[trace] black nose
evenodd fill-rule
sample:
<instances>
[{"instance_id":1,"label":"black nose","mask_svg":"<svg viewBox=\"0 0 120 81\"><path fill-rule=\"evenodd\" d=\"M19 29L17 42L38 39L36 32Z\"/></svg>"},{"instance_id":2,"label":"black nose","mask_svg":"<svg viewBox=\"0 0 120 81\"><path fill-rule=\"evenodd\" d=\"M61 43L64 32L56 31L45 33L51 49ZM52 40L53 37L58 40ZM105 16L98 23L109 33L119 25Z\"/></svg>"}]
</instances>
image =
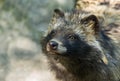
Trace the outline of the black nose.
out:
<instances>
[{"instance_id":1,"label":"black nose","mask_svg":"<svg viewBox=\"0 0 120 81\"><path fill-rule=\"evenodd\" d=\"M54 41L50 41L49 44L51 49L56 50L58 46L58 43Z\"/></svg>"}]
</instances>

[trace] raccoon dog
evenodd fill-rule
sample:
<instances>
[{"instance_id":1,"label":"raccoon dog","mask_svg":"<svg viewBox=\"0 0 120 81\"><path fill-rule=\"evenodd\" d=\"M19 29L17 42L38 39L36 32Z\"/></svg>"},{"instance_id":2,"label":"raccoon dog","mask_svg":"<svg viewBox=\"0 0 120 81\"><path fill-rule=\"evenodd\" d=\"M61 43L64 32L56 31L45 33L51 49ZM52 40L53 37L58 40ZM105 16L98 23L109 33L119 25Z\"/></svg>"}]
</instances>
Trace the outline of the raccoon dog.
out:
<instances>
[{"instance_id":1,"label":"raccoon dog","mask_svg":"<svg viewBox=\"0 0 120 81\"><path fill-rule=\"evenodd\" d=\"M55 9L53 18L52 19L47 33L43 38L41 42L43 52L47 57L49 61L51 72L55 73L55 76L58 81L120 81L120 54L117 45L115 45L114 41L113 41L108 37L107 37L101 29L101 25L99 23L98 18L94 15L83 11L79 11L75 10L70 12L67 12L65 13L58 9Z\"/></svg>"}]
</instances>

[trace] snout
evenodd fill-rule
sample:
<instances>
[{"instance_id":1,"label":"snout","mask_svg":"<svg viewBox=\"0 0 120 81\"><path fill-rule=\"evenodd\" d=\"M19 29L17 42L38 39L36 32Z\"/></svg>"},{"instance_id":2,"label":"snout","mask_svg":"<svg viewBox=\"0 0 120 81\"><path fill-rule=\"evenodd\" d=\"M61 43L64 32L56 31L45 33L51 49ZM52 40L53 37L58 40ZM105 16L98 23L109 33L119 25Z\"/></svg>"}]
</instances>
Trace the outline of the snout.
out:
<instances>
[{"instance_id":1,"label":"snout","mask_svg":"<svg viewBox=\"0 0 120 81\"><path fill-rule=\"evenodd\" d=\"M67 52L67 50L65 46L64 46L62 42L56 39L53 39L51 40L47 43L46 50L51 53L54 54L62 54Z\"/></svg>"},{"instance_id":2,"label":"snout","mask_svg":"<svg viewBox=\"0 0 120 81\"><path fill-rule=\"evenodd\" d=\"M51 50L57 50L58 46L58 43L55 41L51 41L47 44L49 44Z\"/></svg>"}]
</instances>

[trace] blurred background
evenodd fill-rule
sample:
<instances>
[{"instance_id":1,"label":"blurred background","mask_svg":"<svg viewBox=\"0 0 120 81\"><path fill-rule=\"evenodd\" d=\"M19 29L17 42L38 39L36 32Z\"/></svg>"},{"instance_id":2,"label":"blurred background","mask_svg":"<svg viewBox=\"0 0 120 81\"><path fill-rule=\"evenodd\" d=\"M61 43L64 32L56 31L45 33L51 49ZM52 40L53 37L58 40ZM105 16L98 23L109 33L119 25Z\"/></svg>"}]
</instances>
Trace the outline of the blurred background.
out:
<instances>
[{"instance_id":1,"label":"blurred background","mask_svg":"<svg viewBox=\"0 0 120 81\"><path fill-rule=\"evenodd\" d=\"M45 73L44 69L46 69L47 68L44 63L45 59L43 55L41 55L40 40L41 37L44 32L47 28L54 9L57 8L63 9L67 10L72 8L73 6L73 2L72 0L66 1L68 0L0 0L0 81L43 81L41 78L45 77L49 75L49 73Z\"/></svg>"},{"instance_id":2,"label":"blurred background","mask_svg":"<svg viewBox=\"0 0 120 81\"><path fill-rule=\"evenodd\" d=\"M43 55L42 55L40 43L40 39L44 33L44 31L46 31L54 9L59 8L66 11L72 9L74 4L74 0L0 0L0 81L46 81L50 81L49 79L51 76L49 72L46 70L48 69L46 61L46 57ZM120 21L120 14L117 12L120 12L120 4L119 4L114 7L114 8L118 14L114 20L111 21L117 20L115 25L112 21L111 24L106 29L107 33L111 34L112 33L117 31L117 35L115 32L115 36L120 38L120 34L118 29L120 29L120 24L119 19ZM101 5L107 5L107 3L106 2L109 2L109 0L108 0L104 3L105 0L99 0L95 0L99 2L100 1ZM112 29L111 27L117 27L117 29L115 29L112 31L108 32L108 31ZM115 0L110 0L112 5ZM116 0L118 4L119 0ZM90 1L95 1L93 0L87 0ZM44 79L44 78L48 78L45 80ZM107 8L109 6L105 7ZM117 14L115 13L114 13L115 15Z\"/></svg>"}]
</instances>

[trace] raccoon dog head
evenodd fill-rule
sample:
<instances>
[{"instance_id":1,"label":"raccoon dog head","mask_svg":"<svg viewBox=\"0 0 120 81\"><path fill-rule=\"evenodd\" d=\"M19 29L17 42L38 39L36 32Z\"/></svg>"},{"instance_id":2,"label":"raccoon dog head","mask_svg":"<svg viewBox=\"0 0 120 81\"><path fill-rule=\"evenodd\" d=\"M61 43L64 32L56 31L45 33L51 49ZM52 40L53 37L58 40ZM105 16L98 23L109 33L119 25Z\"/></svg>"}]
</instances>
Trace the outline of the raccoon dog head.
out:
<instances>
[{"instance_id":1,"label":"raccoon dog head","mask_svg":"<svg viewBox=\"0 0 120 81\"><path fill-rule=\"evenodd\" d=\"M50 26L47 33L43 39L42 41L42 45L43 51L47 54L56 55L60 55L65 57L65 56L69 57L73 57L83 59L95 59L93 58L100 59L105 59L105 55L103 53L99 43L97 40L99 39L100 35L100 29L98 20L96 16L94 15L84 13L75 11L69 13L65 13L65 14L61 11L57 9L56 8L54 16L50 24Z\"/></svg>"}]
</instances>

